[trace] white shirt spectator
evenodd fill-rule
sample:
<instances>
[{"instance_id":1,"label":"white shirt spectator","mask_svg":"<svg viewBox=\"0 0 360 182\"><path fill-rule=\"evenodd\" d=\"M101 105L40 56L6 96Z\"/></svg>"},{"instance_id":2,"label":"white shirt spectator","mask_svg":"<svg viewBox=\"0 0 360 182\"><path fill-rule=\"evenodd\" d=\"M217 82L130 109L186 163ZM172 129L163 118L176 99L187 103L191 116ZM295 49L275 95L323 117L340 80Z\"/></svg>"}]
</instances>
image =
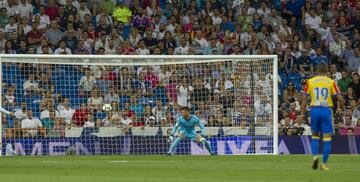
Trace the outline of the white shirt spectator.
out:
<instances>
[{"instance_id":1,"label":"white shirt spectator","mask_svg":"<svg viewBox=\"0 0 360 182\"><path fill-rule=\"evenodd\" d=\"M327 28L323 27L318 27L320 28L315 29L321 36L321 40L325 40L330 36L331 32L331 31L330 27L325 27Z\"/></svg>"},{"instance_id":2,"label":"white shirt spectator","mask_svg":"<svg viewBox=\"0 0 360 182\"><path fill-rule=\"evenodd\" d=\"M104 101L102 97L100 96L98 97L92 97L88 98L87 103L92 105L93 107L94 105L94 109L96 109L103 105Z\"/></svg>"},{"instance_id":3,"label":"white shirt spectator","mask_svg":"<svg viewBox=\"0 0 360 182\"><path fill-rule=\"evenodd\" d=\"M6 24L4 30L5 33L10 33L18 31L17 30L17 28L18 24L16 23L12 25L11 26L8 22L7 26Z\"/></svg>"},{"instance_id":4,"label":"white shirt spectator","mask_svg":"<svg viewBox=\"0 0 360 182\"><path fill-rule=\"evenodd\" d=\"M9 7L9 6L7 2L7 0L0 0L0 7L10 8Z\"/></svg>"},{"instance_id":5,"label":"white shirt spectator","mask_svg":"<svg viewBox=\"0 0 360 182\"><path fill-rule=\"evenodd\" d=\"M32 19L33 22L35 18L35 16L40 16L40 24L38 28L41 29L47 28L47 27L50 23L50 19L48 15L44 14L43 15L37 14L38 15L34 15Z\"/></svg>"},{"instance_id":6,"label":"white shirt spectator","mask_svg":"<svg viewBox=\"0 0 360 182\"><path fill-rule=\"evenodd\" d=\"M14 6L10 7L7 8L8 12L8 14L7 12L8 16L15 16L19 14L19 11L17 5L12 5Z\"/></svg>"},{"instance_id":7,"label":"white shirt spectator","mask_svg":"<svg viewBox=\"0 0 360 182\"><path fill-rule=\"evenodd\" d=\"M177 24L172 25L174 24L169 24L166 28L166 30L172 33L173 34L175 29L177 25Z\"/></svg>"},{"instance_id":8,"label":"white shirt spectator","mask_svg":"<svg viewBox=\"0 0 360 182\"><path fill-rule=\"evenodd\" d=\"M27 95L26 90L34 90L38 88L38 82L34 80L27 80L23 85L24 91L25 89L25 95L26 93Z\"/></svg>"},{"instance_id":9,"label":"white shirt spectator","mask_svg":"<svg viewBox=\"0 0 360 182\"><path fill-rule=\"evenodd\" d=\"M132 122L131 118L125 118L127 119L122 119L121 121L121 125L122 124L126 126L129 126Z\"/></svg>"},{"instance_id":10,"label":"white shirt spectator","mask_svg":"<svg viewBox=\"0 0 360 182\"><path fill-rule=\"evenodd\" d=\"M72 4L75 8L79 9L80 5L78 1L76 0L72 0ZM62 5L63 6L67 5L66 4L66 0L58 0L58 4ZM97 2L91 1L95 3Z\"/></svg>"},{"instance_id":11,"label":"white shirt spectator","mask_svg":"<svg viewBox=\"0 0 360 182\"><path fill-rule=\"evenodd\" d=\"M216 16L212 16L213 25L217 25L222 23L222 20L220 16L214 17Z\"/></svg>"},{"instance_id":12,"label":"white shirt spectator","mask_svg":"<svg viewBox=\"0 0 360 182\"><path fill-rule=\"evenodd\" d=\"M96 51L100 48L102 47L103 49L105 45L105 41L102 41L100 38L99 40L95 42L94 49Z\"/></svg>"},{"instance_id":13,"label":"white shirt spectator","mask_svg":"<svg viewBox=\"0 0 360 182\"><path fill-rule=\"evenodd\" d=\"M249 41L251 41L251 35L247 32L243 32L245 33L241 33L240 38L240 46L244 48L248 46Z\"/></svg>"},{"instance_id":14,"label":"white shirt spectator","mask_svg":"<svg viewBox=\"0 0 360 182\"><path fill-rule=\"evenodd\" d=\"M25 5L20 3L17 7L18 11L19 11L20 17L26 16L24 17L32 18L30 17L32 14L33 10L33 6L31 4L27 3Z\"/></svg>"},{"instance_id":15,"label":"white shirt spectator","mask_svg":"<svg viewBox=\"0 0 360 182\"><path fill-rule=\"evenodd\" d=\"M26 111L24 113L22 109L18 109L17 112L16 110L14 114L16 119L20 121L26 118L27 118Z\"/></svg>"},{"instance_id":16,"label":"white shirt spectator","mask_svg":"<svg viewBox=\"0 0 360 182\"><path fill-rule=\"evenodd\" d=\"M149 55L150 53L149 49L145 48L144 49L138 48L138 50L137 48L135 52L139 55Z\"/></svg>"},{"instance_id":17,"label":"white shirt spectator","mask_svg":"<svg viewBox=\"0 0 360 182\"><path fill-rule=\"evenodd\" d=\"M49 113L50 114L49 110L45 110L41 112L40 117L41 120L45 119L50 118L50 117ZM57 111L55 111L56 115L57 118L59 116L59 112Z\"/></svg>"},{"instance_id":18,"label":"white shirt spectator","mask_svg":"<svg viewBox=\"0 0 360 182\"><path fill-rule=\"evenodd\" d=\"M191 86L186 87L178 85L177 88L179 88L177 96L177 101L179 106L180 105L182 107L188 107L190 103L189 102L190 92L194 91L193 90L193 87Z\"/></svg>"},{"instance_id":19,"label":"white shirt spectator","mask_svg":"<svg viewBox=\"0 0 360 182\"><path fill-rule=\"evenodd\" d=\"M67 124L71 124L73 114L75 113L75 110L69 107L68 109L64 108L61 110L59 110L59 117L64 118L64 120Z\"/></svg>"},{"instance_id":20,"label":"white shirt spectator","mask_svg":"<svg viewBox=\"0 0 360 182\"><path fill-rule=\"evenodd\" d=\"M79 20L82 22L84 22L84 17L86 14L90 14L91 16L91 14L90 10L86 7L82 10L80 7L77 11L79 18Z\"/></svg>"},{"instance_id":21,"label":"white shirt spectator","mask_svg":"<svg viewBox=\"0 0 360 182\"><path fill-rule=\"evenodd\" d=\"M7 102L7 103L12 104L15 100L15 96L13 95L9 95L5 94L4 96Z\"/></svg>"},{"instance_id":22,"label":"white shirt spectator","mask_svg":"<svg viewBox=\"0 0 360 182\"><path fill-rule=\"evenodd\" d=\"M88 91L88 92L92 91L92 90L96 83L96 79L92 76L91 75L88 79L86 76L83 76L80 81L79 85L82 89L84 91Z\"/></svg>"},{"instance_id":23,"label":"white shirt spectator","mask_svg":"<svg viewBox=\"0 0 360 182\"><path fill-rule=\"evenodd\" d=\"M279 34L282 33L286 36L291 35L291 31L292 32L290 27L289 26L285 26L281 25L280 26Z\"/></svg>"},{"instance_id":24,"label":"white shirt spectator","mask_svg":"<svg viewBox=\"0 0 360 182\"><path fill-rule=\"evenodd\" d=\"M174 51L174 54L177 55L188 55L189 53L189 47L187 46L183 47L179 46L181 47L176 47Z\"/></svg>"},{"instance_id":25,"label":"white shirt spectator","mask_svg":"<svg viewBox=\"0 0 360 182\"><path fill-rule=\"evenodd\" d=\"M68 48L60 48L60 47L56 49L54 53L55 54L64 54L64 53L68 54L72 54L71 50Z\"/></svg>"},{"instance_id":26,"label":"white shirt spectator","mask_svg":"<svg viewBox=\"0 0 360 182\"><path fill-rule=\"evenodd\" d=\"M87 128L94 128L95 127L95 123L92 121L87 121L84 123L84 127Z\"/></svg>"},{"instance_id":27,"label":"white shirt spectator","mask_svg":"<svg viewBox=\"0 0 360 182\"><path fill-rule=\"evenodd\" d=\"M119 95L116 93L112 94L108 93L105 97L104 99L104 103L108 103L109 104L114 101L117 102L119 101Z\"/></svg>"},{"instance_id":28,"label":"white shirt spectator","mask_svg":"<svg viewBox=\"0 0 360 182\"><path fill-rule=\"evenodd\" d=\"M43 47L38 47L36 51L37 54L42 54L43 53L42 48ZM53 50L49 47L48 46L49 54L53 54Z\"/></svg>"},{"instance_id":29,"label":"white shirt spectator","mask_svg":"<svg viewBox=\"0 0 360 182\"><path fill-rule=\"evenodd\" d=\"M23 120L22 120L21 124L21 128L24 129L34 129L32 130L27 131L33 136L37 135L38 131L35 129L43 127L42 123L41 122L38 118L32 117L32 119L27 118Z\"/></svg>"},{"instance_id":30,"label":"white shirt spectator","mask_svg":"<svg viewBox=\"0 0 360 182\"><path fill-rule=\"evenodd\" d=\"M198 38L194 39L194 42L193 42L195 45L198 44L197 46L202 49L204 49L209 46L208 41L204 38L203 37L200 39L196 39Z\"/></svg>"},{"instance_id":31,"label":"white shirt spectator","mask_svg":"<svg viewBox=\"0 0 360 182\"><path fill-rule=\"evenodd\" d=\"M105 68L104 66L99 66L94 65L90 66L91 73L94 77L96 79L100 79L102 75L102 71L106 69Z\"/></svg>"},{"instance_id":32,"label":"white shirt spectator","mask_svg":"<svg viewBox=\"0 0 360 182\"><path fill-rule=\"evenodd\" d=\"M271 13L269 9L267 8L263 9L261 8L260 7L257 11L258 14L263 17L268 17L270 14Z\"/></svg>"},{"instance_id":33,"label":"white shirt spectator","mask_svg":"<svg viewBox=\"0 0 360 182\"><path fill-rule=\"evenodd\" d=\"M338 56L342 56L342 53L346 46L346 45L345 41L340 40L340 42L339 43L335 42L330 43L330 49L329 47L330 53L332 53Z\"/></svg>"},{"instance_id":34,"label":"white shirt spectator","mask_svg":"<svg viewBox=\"0 0 360 182\"><path fill-rule=\"evenodd\" d=\"M311 27L309 28L315 29L319 28L322 22L322 20L320 16L317 16L313 17L307 14L305 16L305 25L307 25Z\"/></svg>"},{"instance_id":35,"label":"white shirt spectator","mask_svg":"<svg viewBox=\"0 0 360 182\"><path fill-rule=\"evenodd\" d=\"M252 7L248 7L248 10L247 15L248 15L252 16L256 11L256 9Z\"/></svg>"}]
</instances>

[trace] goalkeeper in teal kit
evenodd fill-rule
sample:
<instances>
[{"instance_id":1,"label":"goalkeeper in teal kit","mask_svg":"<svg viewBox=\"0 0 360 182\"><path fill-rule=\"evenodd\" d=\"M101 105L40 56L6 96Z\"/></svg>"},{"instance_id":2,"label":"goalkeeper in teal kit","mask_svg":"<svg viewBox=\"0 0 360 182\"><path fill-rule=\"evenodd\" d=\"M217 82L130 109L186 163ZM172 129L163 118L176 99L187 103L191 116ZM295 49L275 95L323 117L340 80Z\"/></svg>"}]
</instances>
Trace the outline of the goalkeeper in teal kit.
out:
<instances>
[{"instance_id":1,"label":"goalkeeper in teal kit","mask_svg":"<svg viewBox=\"0 0 360 182\"><path fill-rule=\"evenodd\" d=\"M176 124L172 130L171 136L169 137L169 141L172 142L170 146L170 148L167 154L170 155L172 154L175 148L183 139L188 138L192 141L194 141L198 143L202 143L204 145L211 155L214 155L211 148L210 143L204 138L205 136L205 129L199 118L194 115L190 115L190 109L187 107L185 107L181 109L181 114L182 116L178 119ZM196 133L195 128L197 126L201 129L201 133L200 134ZM174 136L179 129L178 136L173 142Z\"/></svg>"}]
</instances>

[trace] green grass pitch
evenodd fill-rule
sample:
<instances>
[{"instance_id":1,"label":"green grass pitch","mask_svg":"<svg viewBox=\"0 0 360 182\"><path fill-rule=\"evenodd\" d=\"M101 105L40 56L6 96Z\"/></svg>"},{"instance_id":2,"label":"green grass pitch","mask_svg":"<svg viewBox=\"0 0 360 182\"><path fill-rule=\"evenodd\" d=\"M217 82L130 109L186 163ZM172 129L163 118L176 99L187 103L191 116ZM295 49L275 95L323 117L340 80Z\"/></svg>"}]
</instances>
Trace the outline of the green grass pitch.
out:
<instances>
[{"instance_id":1,"label":"green grass pitch","mask_svg":"<svg viewBox=\"0 0 360 182\"><path fill-rule=\"evenodd\" d=\"M311 169L311 156L300 155L280 156L259 156L174 156L170 157L164 156L92 156L88 157L80 156L48 157L0 157L0 182L116 182L184 182L280 182L360 182L360 155L331 155L329 165L330 171L324 172L319 170L315 171Z\"/></svg>"}]
</instances>

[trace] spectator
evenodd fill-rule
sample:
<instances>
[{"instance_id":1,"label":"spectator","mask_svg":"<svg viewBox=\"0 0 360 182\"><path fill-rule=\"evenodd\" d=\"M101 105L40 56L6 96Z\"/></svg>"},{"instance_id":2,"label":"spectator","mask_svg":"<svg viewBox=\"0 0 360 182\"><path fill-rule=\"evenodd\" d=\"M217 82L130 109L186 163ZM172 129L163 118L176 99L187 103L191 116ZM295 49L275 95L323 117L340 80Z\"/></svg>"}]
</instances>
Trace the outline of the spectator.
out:
<instances>
[{"instance_id":1,"label":"spectator","mask_svg":"<svg viewBox=\"0 0 360 182\"><path fill-rule=\"evenodd\" d=\"M45 14L45 8L44 6L40 6L39 9L39 14L36 14L40 17L39 26L41 29L45 30L50 23L50 19L48 15ZM33 17L33 20L31 21L34 21L36 16L35 14Z\"/></svg>"},{"instance_id":2,"label":"spectator","mask_svg":"<svg viewBox=\"0 0 360 182\"><path fill-rule=\"evenodd\" d=\"M91 112L87 107L85 103L81 103L80 106L80 108L75 110L74 115L73 113L72 119L75 123L75 125L79 127L83 126L87 118L87 115L90 114L91 114Z\"/></svg>"},{"instance_id":3,"label":"spectator","mask_svg":"<svg viewBox=\"0 0 360 182\"><path fill-rule=\"evenodd\" d=\"M356 98L360 98L360 80L359 75L358 73L354 73L352 77L352 81L348 86L348 88L352 88L352 89L354 93Z\"/></svg>"},{"instance_id":4,"label":"spectator","mask_svg":"<svg viewBox=\"0 0 360 182\"><path fill-rule=\"evenodd\" d=\"M59 117L62 118L63 124L67 126L71 126L73 123L72 119L75 112L75 110L71 108L70 104L70 100L67 98L63 98L63 101L60 107L58 107Z\"/></svg>"},{"instance_id":5,"label":"spectator","mask_svg":"<svg viewBox=\"0 0 360 182\"><path fill-rule=\"evenodd\" d=\"M359 47L355 47L354 50L354 56L353 56L348 59L347 60L348 67L350 72L358 72L358 71L360 68L360 49Z\"/></svg>"},{"instance_id":6,"label":"spectator","mask_svg":"<svg viewBox=\"0 0 360 182\"><path fill-rule=\"evenodd\" d=\"M51 110L49 113L49 117L41 119L42 126L47 130L47 132L51 131L51 129L54 129L57 124L56 113L56 111L55 110Z\"/></svg>"},{"instance_id":7,"label":"spectator","mask_svg":"<svg viewBox=\"0 0 360 182\"><path fill-rule=\"evenodd\" d=\"M86 115L88 116L87 117L86 121L85 121L83 126L86 128L94 128L95 126L95 120L93 116L94 115L90 113Z\"/></svg>"},{"instance_id":8,"label":"spectator","mask_svg":"<svg viewBox=\"0 0 360 182\"><path fill-rule=\"evenodd\" d=\"M11 32L15 32L17 31L18 23L17 25L16 20L14 16L9 16L9 20L7 24L5 26L4 30L6 34L13 33Z\"/></svg>"},{"instance_id":9,"label":"spectator","mask_svg":"<svg viewBox=\"0 0 360 182\"><path fill-rule=\"evenodd\" d=\"M316 51L316 56L312 57L312 59L311 59L313 67L315 67L321 62L326 62L324 63L329 64L329 62L326 56L324 56L321 48L317 48Z\"/></svg>"},{"instance_id":10,"label":"spectator","mask_svg":"<svg viewBox=\"0 0 360 182\"><path fill-rule=\"evenodd\" d=\"M185 37L183 37L180 39L180 43L179 47L176 47L174 51L174 54L177 55L188 55L190 50L190 48L187 44L186 46L186 41Z\"/></svg>"},{"instance_id":11,"label":"spectator","mask_svg":"<svg viewBox=\"0 0 360 182\"><path fill-rule=\"evenodd\" d=\"M89 107L94 110L101 111L102 109L102 107L104 103L103 97L100 95L98 90L94 89L93 91L92 89L91 95L88 99L87 102Z\"/></svg>"},{"instance_id":12,"label":"spectator","mask_svg":"<svg viewBox=\"0 0 360 182\"><path fill-rule=\"evenodd\" d=\"M31 95L38 94L40 92L39 85L38 81L36 79L35 81L35 76L34 74L30 74L27 81L24 82L23 87L23 88L25 92L24 94L27 95Z\"/></svg>"},{"instance_id":13,"label":"spectator","mask_svg":"<svg viewBox=\"0 0 360 182\"><path fill-rule=\"evenodd\" d=\"M167 106L163 105L162 101L160 100L156 100L156 106L152 109L152 113L154 117L155 115L156 120L155 122L159 124L161 123L161 119L166 117L166 113L168 109Z\"/></svg>"},{"instance_id":14,"label":"spectator","mask_svg":"<svg viewBox=\"0 0 360 182\"><path fill-rule=\"evenodd\" d=\"M82 40L78 40L76 49L74 50L74 54L87 55L89 55L91 52L89 49L84 47L84 41Z\"/></svg>"},{"instance_id":15,"label":"spectator","mask_svg":"<svg viewBox=\"0 0 360 182\"><path fill-rule=\"evenodd\" d=\"M43 38L43 34L42 32L38 30L38 24L37 22L33 22L32 25L32 30L28 33L27 34L29 47L30 46L34 48L38 48L36 47L40 46L41 41L44 37Z\"/></svg>"},{"instance_id":16,"label":"spectator","mask_svg":"<svg viewBox=\"0 0 360 182\"><path fill-rule=\"evenodd\" d=\"M48 102L45 110L42 111L40 115L40 119L42 120L46 119L50 117L50 112L55 111L57 117L59 114L56 110L54 110L53 102L52 104L52 102Z\"/></svg>"},{"instance_id":17,"label":"spectator","mask_svg":"<svg viewBox=\"0 0 360 182\"><path fill-rule=\"evenodd\" d=\"M112 112L108 112L106 117L102 120L102 125L105 127L119 127L120 125L120 121L123 119L118 115L113 116Z\"/></svg>"},{"instance_id":18,"label":"spectator","mask_svg":"<svg viewBox=\"0 0 360 182\"><path fill-rule=\"evenodd\" d=\"M342 73L337 71L337 67L336 64L331 64L330 69L330 73L332 78L337 82L342 78Z\"/></svg>"},{"instance_id":19,"label":"spectator","mask_svg":"<svg viewBox=\"0 0 360 182\"><path fill-rule=\"evenodd\" d=\"M70 15L73 15L75 17L77 14L77 10L75 6L73 5L73 1L71 0L66 0L66 4L64 8L64 16L67 17Z\"/></svg>"},{"instance_id":20,"label":"spectator","mask_svg":"<svg viewBox=\"0 0 360 182\"><path fill-rule=\"evenodd\" d=\"M104 99L104 103L108 103L109 104L113 102L118 102L119 100L119 95L115 92L115 88L114 87L110 87L109 89L109 93L106 95L105 95Z\"/></svg>"},{"instance_id":21,"label":"spectator","mask_svg":"<svg viewBox=\"0 0 360 182\"><path fill-rule=\"evenodd\" d=\"M124 6L123 5L122 3L118 3L119 6L114 8L113 17L114 17L116 21L121 22L127 25L129 23L131 19L132 13L128 7Z\"/></svg>"},{"instance_id":22,"label":"spectator","mask_svg":"<svg viewBox=\"0 0 360 182\"><path fill-rule=\"evenodd\" d=\"M17 112L16 110L14 114L15 118L19 121L21 121L26 118L27 118L27 113L28 109L27 108L27 103L25 102L21 102L21 106L19 110L18 108Z\"/></svg>"},{"instance_id":23,"label":"spectator","mask_svg":"<svg viewBox=\"0 0 360 182\"><path fill-rule=\"evenodd\" d=\"M283 94L283 101L286 103L292 102L290 101L293 100L295 101L295 97L297 94L297 92L293 83L291 82L289 82L286 89L285 90Z\"/></svg>"},{"instance_id":24,"label":"spectator","mask_svg":"<svg viewBox=\"0 0 360 182\"><path fill-rule=\"evenodd\" d=\"M32 18L34 8L31 4L26 1L28 0L20 0L20 4L17 7L18 13L19 11L19 16L22 17Z\"/></svg>"},{"instance_id":25,"label":"spectator","mask_svg":"<svg viewBox=\"0 0 360 182\"><path fill-rule=\"evenodd\" d=\"M339 87L341 92L344 93L347 91L348 86L352 81L350 77L349 78L348 73L345 69L343 72L342 70L341 77L341 78L337 83Z\"/></svg>"},{"instance_id":26,"label":"spectator","mask_svg":"<svg viewBox=\"0 0 360 182\"><path fill-rule=\"evenodd\" d=\"M63 40L60 40L59 44L59 48L57 48L54 52L54 54L72 54L71 48L70 50L67 46L66 48L66 44L65 40L61 39Z\"/></svg>"},{"instance_id":27,"label":"spectator","mask_svg":"<svg viewBox=\"0 0 360 182\"><path fill-rule=\"evenodd\" d=\"M177 104L181 107L189 107L190 105L190 101L189 103L190 96L193 91L193 88L190 84L189 86L188 79L184 76L181 77L181 82L176 86L177 94Z\"/></svg>"},{"instance_id":28,"label":"spectator","mask_svg":"<svg viewBox=\"0 0 360 182\"><path fill-rule=\"evenodd\" d=\"M23 131L23 137L27 137L28 138L32 137L36 137L38 133L43 134L44 134L42 129L43 127L42 123L41 122L38 118L34 117L33 116L33 112L30 110L29 109L26 113L27 117L23 120L21 122L21 128Z\"/></svg>"},{"instance_id":29,"label":"spectator","mask_svg":"<svg viewBox=\"0 0 360 182\"><path fill-rule=\"evenodd\" d=\"M52 20L54 21L51 21L50 25L50 29L47 30L44 35L44 38L53 46L57 45L60 40L62 39L63 35L63 33L58 29L58 25L56 21Z\"/></svg>"},{"instance_id":30,"label":"spectator","mask_svg":"<svg viewBox=\"0 0 360 182\"><path fill-rule=\"evenodd\" d=\"M135 50L135 52L139 55L148 55L150 54L150 50L146 48L145 42L144 40L140 40L138 45L138 49Z\"/></svg>"},{"instance_id":31,"label":"spectator","mask_svg":"<svg viewBox=\"0 0 360 182\"><path fill-rule=\"evenodd\" d=\"M142 114L144 113L144 109L143 105L138 102L136 96L132 95L131 97L130 95L130 109L133 113L134 111L134 113L137 118L141 118Z\"/></svg>"},{"instance_id":32,"label":"spectator","mask_svg":"<svg viewBox=\"0 0 360 182\"><path fill-rule=\"evenodd\" d=\"M139 8L137 11L137 16L134 17L132 21L133 27L137 28L140 32L140 34L143 34L144 33L146 29L150 27L150 25L147 15L146 17L143 9L144 8Z\"/></svg>"}]
</instances>

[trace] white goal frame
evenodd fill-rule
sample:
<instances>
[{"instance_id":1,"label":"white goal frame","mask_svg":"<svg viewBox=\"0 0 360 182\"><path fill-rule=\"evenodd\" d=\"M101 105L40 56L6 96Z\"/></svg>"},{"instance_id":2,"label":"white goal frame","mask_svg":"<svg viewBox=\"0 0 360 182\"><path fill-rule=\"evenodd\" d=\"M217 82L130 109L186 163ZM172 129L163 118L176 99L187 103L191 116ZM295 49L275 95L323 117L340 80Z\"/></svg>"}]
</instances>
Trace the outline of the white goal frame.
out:
<instances>
[{"instance_id":1,"label":"white goal frame","mask_svg":"<svg viewBox=\"0 0 360 182\"><path fill-rule=\"evenodd\" d=\"M105 63L106 65L113 66L124 66L122 65L130 66L139 65L140 63L143 65L154 65L142 60L155 59L181 59L181 64L194 63L194 59L198 63L202 63L214 61L214 62L218 62L221 60L234 60L245 59L254 60L273 59L273 68L272 72L273 78L273 124L273 155L278 155L278 147L279 143L278 134L278 91L279 93L278 84L278 55L34 55L30 54L26 55L6 54L0 54L0 82L1 80L0 89L0 105L2 105L2 99L3 89L2 91L3 72L2 67L4 58L12 58L12 60L5 62L20 63L29 63L29 59L34 61L30 63L53 64L59 64L56 58L63 59L89 59L88 62L75 62L65 61L60 64L67 65L104 65L104 63L89 61L92 59L113 59ZM3 134L2 117L0 117L0 157L3 151L2 146ZM161 64L166 65L174 64L174 61L170 61L161 63ZM17 58L16 60L13 58Z\"/></svg>"}]
</instances>

